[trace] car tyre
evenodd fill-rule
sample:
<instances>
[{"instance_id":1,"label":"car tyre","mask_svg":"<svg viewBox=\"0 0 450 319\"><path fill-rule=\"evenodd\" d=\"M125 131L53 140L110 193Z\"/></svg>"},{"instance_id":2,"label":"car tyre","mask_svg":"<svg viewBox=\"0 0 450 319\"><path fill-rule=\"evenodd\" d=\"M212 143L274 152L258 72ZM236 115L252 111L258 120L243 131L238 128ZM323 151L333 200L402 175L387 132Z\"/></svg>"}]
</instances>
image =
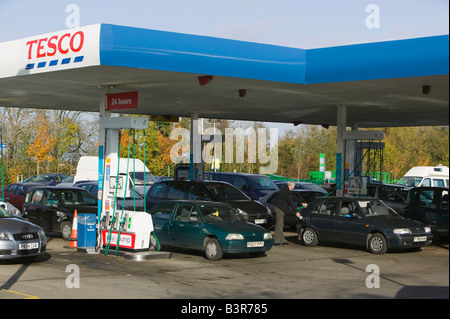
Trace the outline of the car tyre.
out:
<instances>
[{"instance_id":1,"label":"car tyre","mask_svg":"<svg viewBox=\"0 0 450 319\"><path fill-rule=\"evenodd\" d=\"M207 238L205 241L204 248L204 252L207 259L216 261L221 259L223 256L223 252L219 243L217 239L215 238Z\"/></svg>"},{"instance_id":2,"label":"car tyre","mask_svg":"<svg viewBox=\"0 0 450 319\"><path fill-rule=\"evenodd\" d=\"M312 228L308 227L307 227L303 230L302 234L301 239L302 237L302 243L306 246L311 246L309 247L316 246L318 243L318 239L317 234Z\"/></svg>"},{"instance_id":3,"label":"car tyre","mask_svg":"<svg viewBox=\"0 0 450 319\"><path fill-rule=\"evenodd\" d=\"M61 224L61 232L63 239L67 241L71 240L72 226L71 222L67 221L66 221Z\"/></svg>"},{"instance_id":4,"label":"car tyre","mask_svg":"<svg viewBox=\"0 0 450 319\"><path fill-rule=\"evenodd\" d=\"M159 251L161 248L161 244L160 244L158 239L157 238L154 234L153 231L150 236L150 243L153 248L157 251Z\"/></svg>"},{"instance_id":5,"label":"car tyre","mask_svg":"<svg viewBox=\"0 0 450 319\"><path fill-rule=\"evenodd\" d=\"M378 254L382 254L386 253L388 246L387 248L387 243L385 237L380 233L373 233L375 234L370 234L368 240L368 248L371 253Z\"/></svg>"}]
</instances>

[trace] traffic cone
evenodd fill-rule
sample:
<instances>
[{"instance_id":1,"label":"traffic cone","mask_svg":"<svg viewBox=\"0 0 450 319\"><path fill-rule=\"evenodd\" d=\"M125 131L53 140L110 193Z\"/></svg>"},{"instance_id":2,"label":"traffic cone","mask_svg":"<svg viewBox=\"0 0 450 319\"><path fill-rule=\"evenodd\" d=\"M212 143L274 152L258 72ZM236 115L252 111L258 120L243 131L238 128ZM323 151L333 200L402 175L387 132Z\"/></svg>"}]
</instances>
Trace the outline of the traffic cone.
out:
<instances>
[{"instance_id":1,"label":"traffic cone","mask_svg":"<svg viewBox=\"0 0 450 319\"><path fill-rule=\"evenodd\" d=\"M77 223L78 225L77 218L77 210L74 211L74 216L72 225L72 229L71 233L70 240L71 241L69 245L70 248L77 248Z\"/></svg>"}]
</instances>

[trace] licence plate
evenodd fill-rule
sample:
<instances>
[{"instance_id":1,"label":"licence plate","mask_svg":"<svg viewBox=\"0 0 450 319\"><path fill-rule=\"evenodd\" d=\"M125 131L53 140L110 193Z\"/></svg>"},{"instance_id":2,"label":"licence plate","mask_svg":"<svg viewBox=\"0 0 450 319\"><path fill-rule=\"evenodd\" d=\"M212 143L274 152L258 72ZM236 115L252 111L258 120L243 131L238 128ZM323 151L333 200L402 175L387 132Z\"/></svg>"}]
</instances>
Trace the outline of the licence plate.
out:
<instances>
[{"instance_id":1,"label":"licence plate","mask_svg":"<svg viewBox=\"0 0 450 319\"><path fill-rule=\"evenodd\" d=\"M255 224L263 224L267 222L267 219L255 219Z\"/></svg>"},{"instance_id":2,"label":"licence plate","mask_svg":"<svg viewBox=\"0 0 450 319\"><path fill-rule=\"evenodd\" d=\"M427 240L427 237L425 236L421 236L419 237L414 237L414 242L422 242Z\"/></svg>"},{"instance_id":3,"label":"licence plate","mask_svg":"<svg viewBox=\"0 0 450 319\"><path fill-rule=\"evenodd\" d=\"M31 243L25 243L19 244L19 250L28 250L35 249L39 248L39 243L35 242Z\"/></svg>"},{"instance_id":4,"label":"licence plate","mask_svg":"<svg viewBox=\"0 0 450 319\"><path fill-rule=\"evenodd\" d=\"M264 247L264 242L262 241L258 241L256 242L249 242L247 243L247 247Z\"/></svg>"}]
</instances>

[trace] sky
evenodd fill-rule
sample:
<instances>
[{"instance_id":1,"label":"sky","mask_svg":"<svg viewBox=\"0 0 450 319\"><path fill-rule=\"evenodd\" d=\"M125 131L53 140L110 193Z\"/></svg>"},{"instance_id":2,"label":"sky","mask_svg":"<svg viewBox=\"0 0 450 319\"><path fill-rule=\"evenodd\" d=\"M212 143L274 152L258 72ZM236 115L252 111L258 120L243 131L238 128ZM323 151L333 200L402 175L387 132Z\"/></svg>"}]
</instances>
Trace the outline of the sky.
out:
<instances>
[{"instance_id":1,"label":"sky","mask_svg":"<svg viewBox=\"0 0 450 319\"><path fill-rule=\"evenodd\" d=\"M306 49L342 45L402 39L449 34L449 0L275 0L110 0L0 0L0 42L8 41L66 29L74 22L81 26L103 23L232 39ZM69 10L74 4L78 10L77 20L72 19L75 11Z\"/></svg>"}]
</instances>

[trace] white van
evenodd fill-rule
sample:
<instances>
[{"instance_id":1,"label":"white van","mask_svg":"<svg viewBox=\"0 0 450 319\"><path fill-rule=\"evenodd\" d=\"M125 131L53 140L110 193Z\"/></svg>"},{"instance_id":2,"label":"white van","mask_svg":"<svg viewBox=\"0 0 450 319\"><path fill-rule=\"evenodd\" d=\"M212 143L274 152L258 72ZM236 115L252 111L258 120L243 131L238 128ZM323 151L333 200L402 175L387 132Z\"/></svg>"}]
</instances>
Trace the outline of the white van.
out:
<instances>
[{"instance_id":1,"label":"white van","mask_svg":"<svg viewBox=\"0 0 450 319\"><path fill-rule=\"evenodd\" d=\"M129 178L128 181L129 189L133 189L135 187L136 192L144 196L144 183L147 191L156 180L149 170L140 159L134 159L130 158L128 162L128 174ZM74 184L79 181L98 181L98 156L82 156L79 160L76 173L74 177ZM119 165L119 175L126 175L127 171L127 158L120 158ZM105 172L105 174L116 175L117 172ZM145 182L144 179L144 170L145 172Z\"/></svg>"},{"instance_id":2,"label":"white van","mask_svg":"<svg viewBox=\"0 0 450 319\"><path fill-rule=\"evenodd\" d=\"M398 184L410 187L426 186L443 187L449 187L449 168L440 164L436 166L419 166L411 168L404 176L403 178L398 181Z\"/></svg>"}]
</instances>

